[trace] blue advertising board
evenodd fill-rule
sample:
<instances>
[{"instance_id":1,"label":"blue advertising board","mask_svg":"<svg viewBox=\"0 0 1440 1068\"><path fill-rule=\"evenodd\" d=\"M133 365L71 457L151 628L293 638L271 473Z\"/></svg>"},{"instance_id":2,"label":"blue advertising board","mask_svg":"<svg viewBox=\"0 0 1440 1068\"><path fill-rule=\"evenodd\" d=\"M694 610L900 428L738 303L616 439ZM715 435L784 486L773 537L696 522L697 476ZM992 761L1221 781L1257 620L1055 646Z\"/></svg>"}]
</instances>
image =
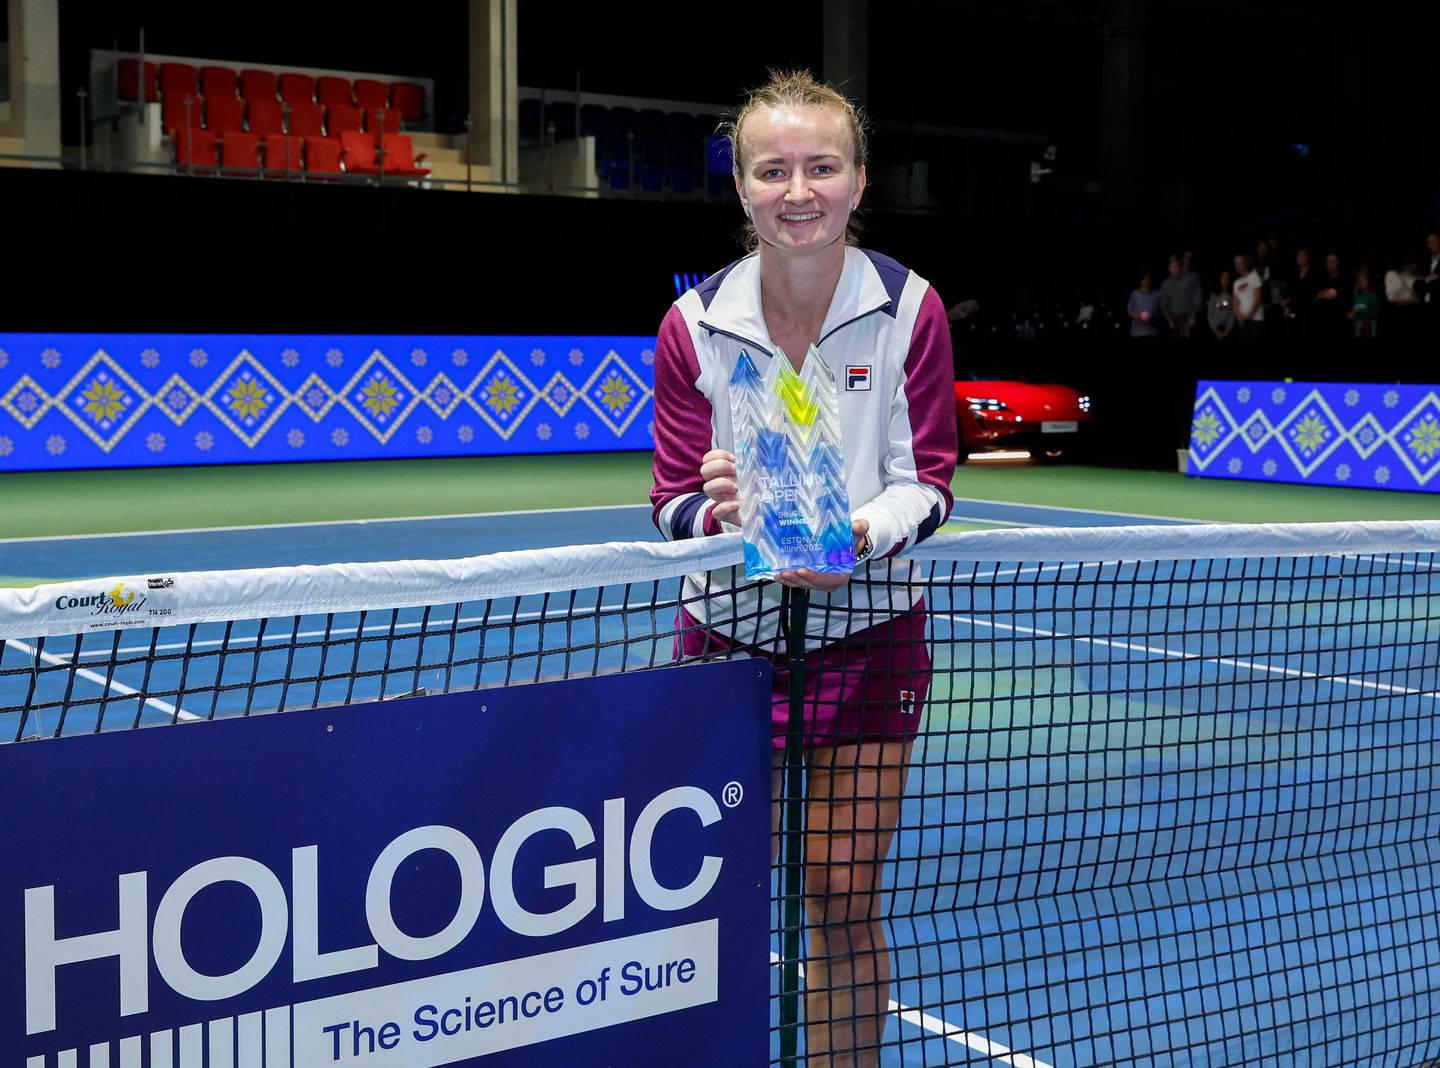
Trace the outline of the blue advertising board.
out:
<instances>
[{"instance_id":1,"label":"blue advertising board","mask_svg":"<svg viewBox=\"0 0 1440 1068\"><path fill-rule=\"evenodd\" d=\"M764 1064L768 1054L769 666L751 659L0 747L0 794L8 814L0 909L0 1050L26 1068L108 1065L112 1068L286 1068L540 1064L709 1065Z\"/></svg>"},{"instance_id":2,"label":"blue advertising board","mask_svg":"<svg viewBox=\"0 0 1440 1068\"><path fill-rule=\"evenodd\" d=\"M654 336L106 334L0 333L0 471L653 449Z\"/></svg>"},{"instance_id":3,"label":"blue advertising board","mask_svg":"<svg viewBox=\"0 0 1440 1068\"><path fill-rule=\"evenodd\" d=\"M1371 383L1329 383L1258 381L1200 381L1197 385L1187 462L1187 474L1206 477L1434 492L1440 487L1440 385Z\"/></svg>"}]
</instances>

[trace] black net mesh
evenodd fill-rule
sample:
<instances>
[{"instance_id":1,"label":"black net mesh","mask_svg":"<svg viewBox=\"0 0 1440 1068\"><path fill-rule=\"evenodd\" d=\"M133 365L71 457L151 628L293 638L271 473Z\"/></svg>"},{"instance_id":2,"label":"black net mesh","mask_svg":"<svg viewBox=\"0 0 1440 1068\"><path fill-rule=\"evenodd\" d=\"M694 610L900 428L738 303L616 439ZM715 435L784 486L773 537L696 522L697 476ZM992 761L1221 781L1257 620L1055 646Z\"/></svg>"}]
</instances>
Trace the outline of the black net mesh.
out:
<instances>
[{"instance_id":1,"label":"black net mesh","mask_svg":"<svg viewBox=\"0 0 1440 1068\"><path fill-rule=\"evenodd\" d=\"M771 1063L1062 1066L1143 1065L1418 1065L1440 1055L1440 866L1436 723L1440 699L1440 576L1432 553L1094 563L922 563L903 581L880 563L855 583L919 585L924 612L848 621L851 637L801 656L799 637L834 631L837 605L748 600L752 585L688 596L678 579L458 604L6 641L0 647L0 728L16 740L639 669L695 658L765 654L776 665L777 705L794 726L789 749L776 748L777 776L795 797L788 836L777 805ZM739 619L720 634L695 621L717 603Z\"/></svg>"}]
</instances>

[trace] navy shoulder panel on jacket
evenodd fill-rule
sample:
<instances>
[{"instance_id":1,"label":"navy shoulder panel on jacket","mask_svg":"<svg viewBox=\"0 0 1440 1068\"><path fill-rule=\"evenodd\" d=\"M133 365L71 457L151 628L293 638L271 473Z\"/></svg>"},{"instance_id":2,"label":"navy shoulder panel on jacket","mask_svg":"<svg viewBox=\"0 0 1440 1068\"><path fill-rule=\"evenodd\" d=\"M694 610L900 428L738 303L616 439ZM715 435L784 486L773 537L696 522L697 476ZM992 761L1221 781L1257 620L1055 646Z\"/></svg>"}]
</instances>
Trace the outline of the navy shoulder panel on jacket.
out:
<instances>
[{"instance_id":1,"label":"navy shoulder panel on jacket","mask_svg":"<svg viewBox=\"0 0 1440 1068\"><path fill-rule=\"evenodd\" d=\"M897 315L901 295L910 274L910 270L884 254L868 249L860 250L868 257L879 274L890 301L888 312L893 318Z\"/></svg>"},{"instance_id":2,"label":"navy shoulder panel on jacket","mask_svg":"<svg viewBox=\"0 0 1440 1068\"><path fill-rule=\"evenodd\" d=\"M722 282L728 274L742 260L736 260L718 272L710 276L694 288L701 299L703 308L708 309Z\"/></svg>"}]
</instances>

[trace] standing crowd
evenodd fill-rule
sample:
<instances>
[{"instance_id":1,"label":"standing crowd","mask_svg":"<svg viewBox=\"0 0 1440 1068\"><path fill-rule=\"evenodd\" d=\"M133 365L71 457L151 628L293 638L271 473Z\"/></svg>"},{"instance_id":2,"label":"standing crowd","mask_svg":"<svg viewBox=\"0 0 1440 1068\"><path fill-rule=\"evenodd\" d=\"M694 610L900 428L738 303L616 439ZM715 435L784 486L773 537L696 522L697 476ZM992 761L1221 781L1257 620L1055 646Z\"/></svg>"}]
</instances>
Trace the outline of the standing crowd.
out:
<instances>
[{"instance_id":1,"label":"standing crowd","mask_svg":"<svg viewBox=\"0 0 1440 1068\"><path fill-rule=\"evenodd\" d=\"M1348 266L1331 250L1317 266L1308 247L1296 248L1291 265L1282 265L1274 237L1260 242L1255 252L1234 255L1233 270L1222 270L1208 289L1193 266L1193 252L1187 251L1170 256L1167 276L1157 289L1147 272L1126 303L1132 338L1188 340L1206 331L1219 341L1288 339L1326 343L1378 337L1382 330L1401 344L1440 339L1440 232L1430 232L1425 239L1423 251L1399 255L1378 289L1367 265Z\"/></svg>"}]
</instances>

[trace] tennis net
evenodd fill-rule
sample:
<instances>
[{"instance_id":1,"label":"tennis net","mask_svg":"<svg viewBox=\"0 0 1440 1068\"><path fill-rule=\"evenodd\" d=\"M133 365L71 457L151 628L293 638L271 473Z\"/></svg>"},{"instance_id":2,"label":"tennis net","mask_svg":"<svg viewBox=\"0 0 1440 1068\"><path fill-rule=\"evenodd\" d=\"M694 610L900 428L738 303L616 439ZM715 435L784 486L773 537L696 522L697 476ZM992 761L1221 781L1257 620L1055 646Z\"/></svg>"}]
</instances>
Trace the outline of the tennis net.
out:
<instances>
[{"instance_id":1,"label":"tennis net","mask_svg":"<svg viewBox=\"0 0 1440 1068\"><path fill-rule=\"evenodd\" d=\"M772 1063L800 1063L826 1044L867 1046L881 1065L1001 1064L1027 1068L1118 1065L1415 1065L1440 1055L1440 571L1440 523L1005 530L936 536L901 560L876 563L856 575L868 605L927 602L925 647L933 664L911 748L881 746L877 782L859 760L839 768L834 747L789 748L785 781L808 825L785 830L774 882ZM738 540L731 536L686 543L588 546L440 562L309 567L67 583L0 595L0 728L14 740L641 669L692 657L763 654L785 667L809 649L809 690L854 665L824 658L830 639L884 620L817 595L811 604L740 577ZM871 870L802 893L799 859L841 802L889 804L896 832ZM839 979L845 959L864 954L892 974L877 1033L867 1032L859 981ZM880 901L853 907L859 876L878 882ZM80 633L76 615L122 625ZM855 944L871 930L889 949ZM803 679L790 711L806 711Z\"/></svg>"}]
</instances>

